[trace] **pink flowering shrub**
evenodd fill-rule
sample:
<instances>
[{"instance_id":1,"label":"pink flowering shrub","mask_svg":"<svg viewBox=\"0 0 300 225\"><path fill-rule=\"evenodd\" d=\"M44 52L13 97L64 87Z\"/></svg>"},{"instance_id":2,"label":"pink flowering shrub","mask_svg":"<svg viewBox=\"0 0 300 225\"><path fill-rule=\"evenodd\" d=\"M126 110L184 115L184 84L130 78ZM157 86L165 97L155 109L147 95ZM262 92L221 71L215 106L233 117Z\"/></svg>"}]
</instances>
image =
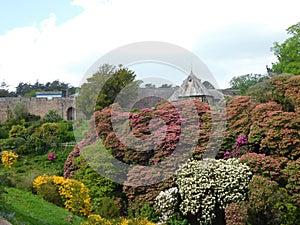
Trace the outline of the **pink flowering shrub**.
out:
<instances>
[{"instance_id":1,"label":"pink flowering shrub","mask_svg":"<svg viewBox=\"0 0 300 225\"><path fill-rule=\"evenodd\" d=\"M233 158L238 158L242 156L244 154L248 152L249 152L248 140L246 136L244 135L239 135L233 148L231 151L226 151L224 154L224 159Z\"/></svg>"},{"instance_id":2,"label":"pink flowering shrub","mask_svg":"<svg viewBox=\"0 0 300 225\"><path fill-rule=\"evenodd\" d=\"M247 208L247 202L245 201L241 201L237 203L235 202L231 203L225 210L225 216L226 224L235 225L245 225L248 219Z\"/></svg>"},{"instance_id":3,"label":"pink flowering shrub","mask_svg":"<svg viewBox=\"0 0 300 225\"><path fill-rule=\"evenodd\" d=\"M224 139L222 144L222 148L221 151L226 151L229 149L231 149L236 140L240 134L244 134L247 137L250 129L251 121L250 111L255 107L255 103L251 101L251 100L250 96L237 96L229 101L226 108L227 110L227 127Z\"/></svg>"},{"instance_id":4,"label":"pink flowering shrub","mask_svg":"<svg viewBox=\"0 0 300 225\"><path fill-rule=\"evenodd\" d=\"M288 159L284 157L276 157L266 156L265 154L249 153L244 154L246 155L241 156L240 161L240 162L245 163L250 167L252 172L255 174L263 176L275 181L279 181L282 175L282 170L285 166L288 161Z\"/></svg>"},{"instance_id":5,"label":"pink flowering shrub","mask_svg":"<svg viewBox=\"0 0 300 225\"><path fill-rule=\"evenodd\" d=\"M293 105L294 107L295 112L300 112L300 76L298 75L299 76L294 76L287 80L286 84L284 85L286 86L285 97L289 99Z\"/></svg>"},{"instance_id":6,"label":"pink flowering shrub","mask_svg":"<svg viewBox=\"0 0 300 225\"><path fill-rule=\"evenodd\" d=\"M298 129L300 125L300 117L298 113L290 112L283 112L280 105L274 102L269 102L262 104L258 105L252 110L251 114L252 120L249 134L248 138L250 144L253 145L255 151L269 155L275 155L284 156L291 159L297 159L300 155L300 130Z\"/></svg>"}]
</instances>

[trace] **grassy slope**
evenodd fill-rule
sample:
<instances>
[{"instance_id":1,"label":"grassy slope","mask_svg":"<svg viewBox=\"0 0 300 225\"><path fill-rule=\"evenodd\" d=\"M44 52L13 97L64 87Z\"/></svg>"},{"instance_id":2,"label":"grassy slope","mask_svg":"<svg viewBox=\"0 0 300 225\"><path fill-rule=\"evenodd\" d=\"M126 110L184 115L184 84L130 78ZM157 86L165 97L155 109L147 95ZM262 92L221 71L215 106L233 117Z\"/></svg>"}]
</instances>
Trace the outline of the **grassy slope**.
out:
<instances>
[{"instance_id":1,"label":"grassy slope","mask_svg":"<svg viewBox=\"0 0 300 225\"><path fill-rule=\"evenodd\" d=\"M3 217L9 220L12 224L17 225L21 224L28 225L66 225L71 224L68 220L68 218L74 219L72 224L81 224L85 219L75 216L67 210L50 203L35 195L30 192L14 188L6 188L7 193L3 195L4 201L0 203L0 211Z\"/></svg>"}]
</instances>

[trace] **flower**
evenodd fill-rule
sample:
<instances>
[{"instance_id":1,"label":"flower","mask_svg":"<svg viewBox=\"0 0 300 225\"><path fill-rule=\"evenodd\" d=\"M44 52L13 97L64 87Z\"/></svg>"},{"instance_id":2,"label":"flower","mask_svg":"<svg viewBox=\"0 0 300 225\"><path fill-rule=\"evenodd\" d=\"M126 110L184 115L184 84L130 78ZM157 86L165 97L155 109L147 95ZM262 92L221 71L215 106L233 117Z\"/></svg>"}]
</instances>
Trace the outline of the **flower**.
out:
<instances>
[{"instance_id":1,"label":"flower","mask_svg":"<svg viewBox=\"0 0 300 225\"><path fill-rule=\"evenodd\" d=\"M18 155L11 151L3 151L2 154L1 160L4 167L6 167L11 168L13 164L17 162L18 156Z\"/></svg>"},{"instance_id":2,"label":"flower","mask_svg":"<svg viewBox=\"0 0 300 225\"><path fill-rule=\"evenodd\" d=\"M48 154L48 158L51 162L53 159L56 159L56 154L52 152Z\"/></svg>"}]
</instances>

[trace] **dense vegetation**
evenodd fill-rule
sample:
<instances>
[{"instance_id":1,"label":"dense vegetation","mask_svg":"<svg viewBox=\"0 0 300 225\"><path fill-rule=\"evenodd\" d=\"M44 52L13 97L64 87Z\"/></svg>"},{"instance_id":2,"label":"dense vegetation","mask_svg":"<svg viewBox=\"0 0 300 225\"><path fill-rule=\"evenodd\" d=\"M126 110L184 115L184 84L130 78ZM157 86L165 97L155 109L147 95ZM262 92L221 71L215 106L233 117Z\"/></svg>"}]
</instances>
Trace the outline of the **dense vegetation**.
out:
<instances>
[{"instance_id":1,"label":"dense vegetation","mask_svg":"<svg viewBox=\"0 0 300 225\"><path fill-rule=\"evenodd\" d=\"M227 123L222 143L216 158L203 158L210 139L213 113L212 106L199 100L186 100L173 103L161 102L154 107L122 111L118 104L114 104L107 98L109 87L94 101L102 104L92 114L90 121L77 121L73 124L64 120L54 111L49 111L43 119L29 114L20 104L15 108L8 120L0 125L0 148L1 154L0 177L0 215L14 224L77 224L85 225L96 224L152 224L160 222L164 224L263 225L285 225L300 224L300 109L300 75L287 73L270 76L244 76L237 80L235 89L244 84L243 95L228 99L226 103ZM135 74L125 68L102 67L107 70L131 80ZM132 166L116 171L113 158ZM119 83L112 77L109 84L113 86ZM164 172L157 169L164 162ZM150 185L136 185L148 182ZM79 141L76 145L74 135ZM280 58L278 64L284 61Z\"/></svg>"}]
</instances>

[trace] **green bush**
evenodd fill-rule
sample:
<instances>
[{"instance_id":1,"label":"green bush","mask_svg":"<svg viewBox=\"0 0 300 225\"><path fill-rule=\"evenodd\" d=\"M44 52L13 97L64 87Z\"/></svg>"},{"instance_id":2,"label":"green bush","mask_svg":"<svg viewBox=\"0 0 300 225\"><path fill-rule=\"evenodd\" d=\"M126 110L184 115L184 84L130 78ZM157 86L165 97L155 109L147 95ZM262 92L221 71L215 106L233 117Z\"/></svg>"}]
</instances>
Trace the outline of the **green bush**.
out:
<instances>
[{"instance_id":1,"label":"green bush","mask_svg":"<svg viewBox=\"0 0 300 225\"><path fill-rule=\"evenodd\" d=\"M247 204L248 220L247 222L251 224L262 225L284 225L299 224L299 212L296 206L291 203L290 197L287 192L285 188L280 188L276 182L272 181L267 178L260 176L254 176L249 185L249 201Z\"/></svg>"},{"instance_id":2,"label":"green bush","mask_svg":"<svg viewBox=\"0 0 300 225\"><path fill-rule=\"evenodd\" d=\"M46 184L42 184L37 191L37 194L47 201L52 203L58 206L63 207L64 205L63 199L61 197L56 186L54 184L50 183L44 183Z\"/></svg>"},{"instance_id":3,"label":"green bush","mask_svg":"<svg viewBox=\"0 0 300 225\"><path fill-rule=\"evenodd\" d=\"M18 147L19 148L25 144L26 142L26 140L25 139L20 137L15 137L17 138L9 138L2 141L1 140L0 147L1 149L8 150L15 150L19 155L18 151Z\"/></svg>"},{"instance_id":4,"label":"green bush","mask_svg":"<svg viewBox=\"0 0 300 225\"><path fill-rule=\"evenodd\" d=\"M49 122L52 123L59 122L63 120L61 116L60 116L56 110L49 110L44 116L42 120L45 123Z\"/></svg>"},{"instance_id":5,"label":"green bush","mask_svg":"<svg viewBox=\"0 0 300 225\"><path fill-rule=\"evenodd\" d=\"M133 219L134 218L142 219L146 218L151 221L154 222L158 222L159 218L157 213L156 213L154 209L150 204L143 202L144 203L140 203L138 207L133 207L136 209L134 210L131 208L128 209L128 214L129 218Z\"/></svg>"},{"instance_id":6,"label":"green bush","mask_svg":"<svg viewBox=\"0 0 300 225\"><path fill-rule=\"evenodd\" d=\"M93 211L97 214L101 215L102 217L107 219L116 218L120 215L120 208L116 203L114 198L110 197L102 197L98 199L96 204L95 206L95 202L93 206Z\"/></svg>"}]
</instances>

